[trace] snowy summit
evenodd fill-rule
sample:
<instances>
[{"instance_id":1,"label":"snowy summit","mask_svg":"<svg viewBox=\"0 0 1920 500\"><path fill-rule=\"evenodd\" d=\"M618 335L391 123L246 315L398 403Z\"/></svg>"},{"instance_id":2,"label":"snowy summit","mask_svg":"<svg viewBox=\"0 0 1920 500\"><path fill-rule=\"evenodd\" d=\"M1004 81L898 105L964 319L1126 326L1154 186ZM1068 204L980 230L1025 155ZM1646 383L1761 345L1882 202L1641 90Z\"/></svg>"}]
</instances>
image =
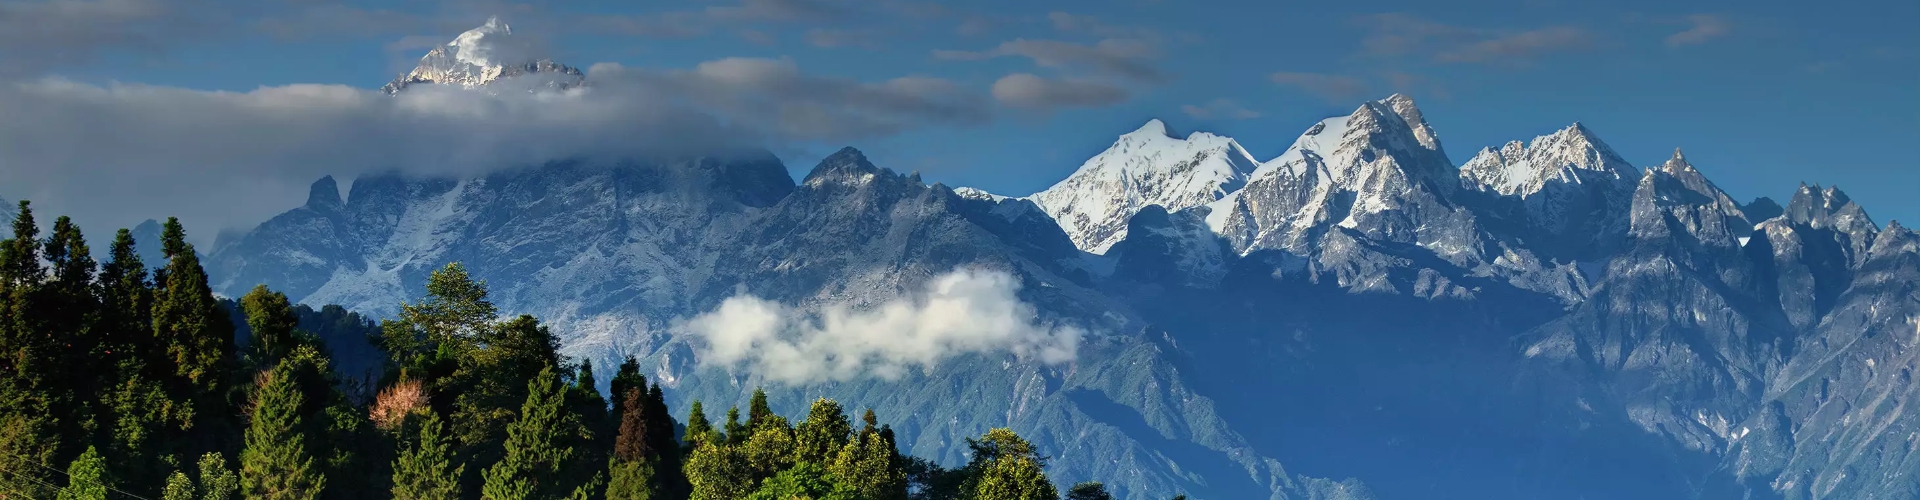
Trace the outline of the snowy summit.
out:
<instances>
[{"instance_id":1,"label":"snowy summit","mask_svg":"<svg viewBox=\"0 0 1920 500\"><path fill-rule=\"evenodd\" d=\"M578 69L557 63L546 57L528 39L515 37L510 26L495 17L491 17L481 26L464 32L448 43L434 48L422 57L418 66L387 84L381 89L391 95L416 84L437 84L456 85L468 89L476 89L513 77L525 77L528 90L572 88L581 84L585 75Z\"/></svg>"}]
</instances>

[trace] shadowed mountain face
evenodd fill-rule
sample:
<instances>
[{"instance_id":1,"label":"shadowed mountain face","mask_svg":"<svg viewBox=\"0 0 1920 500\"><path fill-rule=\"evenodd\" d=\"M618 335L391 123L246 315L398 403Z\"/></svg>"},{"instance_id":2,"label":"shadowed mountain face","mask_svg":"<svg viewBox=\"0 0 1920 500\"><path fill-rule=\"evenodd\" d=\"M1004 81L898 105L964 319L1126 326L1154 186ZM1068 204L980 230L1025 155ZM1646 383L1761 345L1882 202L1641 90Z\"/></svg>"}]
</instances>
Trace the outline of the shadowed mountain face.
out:
<instances>
[{"instance_id":1,"label":"shadowed mountain face","mask_svg":"<svg viewBox=\"0 0 1920 500\"><path fill-rule=\"evenodd\" d=\"M1411 99L1396 95L1313 125L1280 158L1254 162L1232 139L1196 133L1181 141L1150 125L1125 136L1067 180L1030 199L926 184L843 149L796 182L771 155L622 162L556 162L469 178L360 177L345 196L331 178L316 182L308 203L221 243L206 260L218 291L234 297L263 282L308 305L336 304L377 317L420 295L426 274L450 261L463 261L508 312L538 314L562 337L565 352L611 368L626 354L640 357L682 410L696 397L711 405L742 404L753 386L767 385L776 411L797 412L813 397L830 396L894 420L904 451L953 463L965 460L964 437L1004 425L1034 439L1060 483L1100 479L1125 498L1644 498L1910 498L1920 493L1920 419L1904 410L1920 360L1920 236L1896 223L1881 228L1836 188L1803 187L1788 204L1736 204L1678 153L1661 166L1635 170L1582 125L1482 152L1457 169ZM1051 363L1012 354L967 354L899 373L802 384L702 358L702 343L682 323L743 293L803 310L878 308L963 265L1009 273L1038 321L1088 330L1072 363Z\"/></svg>"}]
</instances>

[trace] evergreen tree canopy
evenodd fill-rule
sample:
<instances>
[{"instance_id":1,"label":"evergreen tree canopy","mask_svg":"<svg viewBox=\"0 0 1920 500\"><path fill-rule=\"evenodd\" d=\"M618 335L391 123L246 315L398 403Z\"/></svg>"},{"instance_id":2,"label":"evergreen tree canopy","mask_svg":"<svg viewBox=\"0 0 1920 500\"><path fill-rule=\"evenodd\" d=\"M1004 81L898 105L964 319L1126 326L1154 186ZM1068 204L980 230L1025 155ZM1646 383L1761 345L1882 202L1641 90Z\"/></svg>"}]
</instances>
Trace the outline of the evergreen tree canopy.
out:
<instances>
[{"instance_id":1,"label":"evergreen tree canopy","mask_svg":"<svg viewBox=\"0 0 1920 500\"><path fill-rule=\"evenodd\" d=\"M460 480L466 465L454 465L454 459L451 455L451 446L445 434L443 421L432 411L424 411L420 423L420 434L417 442L402 451L394 463L391 495L396 500L443 500L460 498L462 490Z\"/></svg>"},{"instance_id":2,"label":"evergreen tree canopy","mask_svg":"<svg viewBox=\"0 0 1920 500\"><path fill-rule=\"evenodd\" d=\"M59 500L105 500L112 486L108 482L105 469L105 461L94 447L89 447L67 468L67 486L56 495Z\"/></svg>"},{"instance_id":3,"label":"evergreen tree canopy","mask_svg":"<svg viewBox=\"0 0 1920 500\"><path fill-rule=\"evenodd\" d=\"M750 399L749 406L748 426L753 429L757 429L763 424L767 422L769 417L775 416L768 403L766 392L760 388L756 388Z\"/></svg>"},{"instance_id":4,"label":"evergreen tree canopy","mask_svg":"<svg viewBox=\"0 0 1920 500\"><path fill-rule=\"evenodd\" d=\"M252 413L252 421L246 432L246 447L241 456L241 484L247 498L302 500L318 498L326 482L309 452L309 437L303 411L306 399L300 388L301 362L290 359L281 362L268 373L258 396L259 400Z\"/></svg>"},{"instance_id":5,"label":"evergreen tree canopy","mask_svg":"<svg viewBox=\"0 0 1920 500\"><path fill-rule=\"evenodd\" d=\"M1090 481L1076 484L1069 489L1066 500L1113 500L1112 496L1106 489L1103 483Z\"/></svg>"}]
</instances>

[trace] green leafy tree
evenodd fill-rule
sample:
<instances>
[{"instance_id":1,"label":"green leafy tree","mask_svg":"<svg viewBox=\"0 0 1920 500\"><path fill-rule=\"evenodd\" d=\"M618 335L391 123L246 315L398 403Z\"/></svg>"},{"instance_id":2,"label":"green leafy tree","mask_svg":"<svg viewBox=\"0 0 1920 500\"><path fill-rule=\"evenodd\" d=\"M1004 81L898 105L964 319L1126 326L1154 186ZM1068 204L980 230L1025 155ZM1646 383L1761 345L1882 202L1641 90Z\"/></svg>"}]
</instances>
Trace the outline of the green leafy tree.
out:
<instances>
[{"instance_id":1,"label":"green leafy tree","mask_svg":"<svg viewBox=\"0 0 1920 500\"><path fill-rule=\"evenodd\" d=\"M808 462L825 465L831 463L839 451L849 441L852 430L851 425L841 405L834 400L822 398L815 401L810 407L807 418L796 427L796 462Z\"/></svg>"},{"instance_id":2,"label":"green leafy tree","mask_svg":"<svg viewBox=\"0 0 1920 500\"><path fill-rule=\"evenodd\" d=\"M718 440L702 441L688 458L685 467L685 474L691 486L691 500L732 500L744 497L753 491L753 483L746 456L739 447L728 445Z\"/></svg>"},{"instance_id":3,"label":"green leafy tree","mask_svg":"<svg viewBox=\"0 0 1920 500\"><path fill-rule=\"evenodd\" d=\"M449 500L459 498L461 494L460 477L464 474L465 465L455 465L444 429L444 424L437 414L427 411L419 421L420 435L417 442L400 453L393 466L391 497L397 500Z\"/></svg>"},{"instance_id":4,"label":"green leafy tree","mask_svg":"<svg viewBox=\"0 0 1920 500\"><path fill-rule=\"evenodd\" d=\"M308 449L310 443L305 419L302 413L306 398L300 388L301 362L290 359L279 363L268 373L265 383L259 391L259 400L252 413L251 422L246 432L246 447L241 454L241 482L247 498L286 499L317 499L325 488L326 478L316 467Z\"/></svg>"},{"instance_id":5,"label":"green leafy tree","mask_svg":"<svg viewBox=\"0 0 1920 500\"><path fill-rule=\"evenodd\" d=\"M168 476L162 495L162 500L196 500L195 489L191 480L183 473L177 471Z\"/></svg>"},{"instance_id":6,"label":"green leafy tree","mask_svg":"<svg viewBox=\"0 0 1920 500\"><path fill-rule=\"evenodd\" d=\"M288 298L283 294L269 290L265 285L258 285L242 298L240 304L246 315L246 320L251 336L249 347L251 361L257 366L272 366L291 353L296 344L296 331L298 319Z\"/></svg>"},{"instance_id":7,"label":"green leafy tree","mask_svg":"<svg viewBox=\"0 0 1920 500\"><path fill-rule=\"evenodd\" d=\"M1113 500L1112 496L1107 490L1103 483L1097 482L1089 481L1076 484L1069 489L1065 500Z\"/></svg>"},{"instance_id":8,"label":"green leafy tree","mask_svg":"<svg viewBox=\"0 0 1920 500\"><path fill-rule=\"evenodd\" d=\"M974 454L973 461L969 467L979 472L973 490L975 500L1058 500L1058 492L1042 471L1045 459L1037 455L1032 445L1007 428L997 428L989 431L978 440L969 439L968 443Z\"/></svg>"},{"instance_id":9,"label":"green leafy tree","mask_svg":"<svg viewBox=\"0 0 1920 500\"><path fill-rule=\"evenodd\" d=\"M242 484L241 477L229 468L223 455L216 453L206 453L198 462L199 480L197 488L200 492L202 500L229 500L238 498Z\"/></svg>"},{"instance_id":10,"label":"green leafy tree","mask_svg":"<svg viewBox=\"0 0 1920 500\"><path fill-rule=\"evenodd\" d=\"M88 447L67 469L67 486L56 495L59 500L105 500L112 485L108 483L105 461L94 447Z\"/></svg>"},{"instance_id":11,"label":"green leafy tree","mask_svg":"<svg viewBox=\"0 0 1920 500\"><path fill-rule=\"evenodd\" d=\"M795 444L792 430L781 417L774 415L765 419L743 446L752 475L757 480L763 480L794 466Z\"/></svg>"},{"instance_id":12,"label":"green leafy tree","mask_svg":"<svg viewBox=\"0 0 1920 500\"><path fill-rule=\"evenodd\" d=\"M904 471L897 466L892 446L874 434L869 434L848 443L841 449L828 469L838 483L845 485L867 500L904 500L907 494L908 482Z\"/></svg>"},{"instance_id":13,"label":"green leafy tree","mask_svg":"<svg viewBox=\"0 0 1920 500\"><path fill-rule=\"evenodd\" d=\"M831 475L819 465L811 463L803 463L783 471L762 483L760 487L745 498L752 500L855 500L860 498L856 492L842 484L835 482Z\"/></svg>"}]
</instances>

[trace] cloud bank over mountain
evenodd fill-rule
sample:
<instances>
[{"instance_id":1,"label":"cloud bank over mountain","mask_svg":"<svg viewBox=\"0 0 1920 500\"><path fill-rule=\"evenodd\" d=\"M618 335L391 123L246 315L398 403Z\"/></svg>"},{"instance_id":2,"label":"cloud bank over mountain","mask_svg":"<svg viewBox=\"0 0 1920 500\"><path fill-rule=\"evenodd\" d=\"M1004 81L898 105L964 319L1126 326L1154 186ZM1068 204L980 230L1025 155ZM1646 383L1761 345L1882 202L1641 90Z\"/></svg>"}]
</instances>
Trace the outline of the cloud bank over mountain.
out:
<instances>
[{"instance_id":1,"label":"cloud bank over mountain","mask_svg":"<svg viewBox=\"0 0 1920 500\"><path fill-rule=\"evenodd\" d=\"M1053 365L1074 362L1079 344L1086 332L1075 326L1049 324L1038 319L1035 307L1018 299L1019 281L1004 271L963 268L930 279L923 291L870 307L836 304L811 312L746 294L727 299L716 308L686 321L681 329L699 339L701 364L742 367L771 381L795 385L869 377L894 380L914 369L930 369L946 360L966 354L1011 353Z\"/></svg>"}]
</instances>

